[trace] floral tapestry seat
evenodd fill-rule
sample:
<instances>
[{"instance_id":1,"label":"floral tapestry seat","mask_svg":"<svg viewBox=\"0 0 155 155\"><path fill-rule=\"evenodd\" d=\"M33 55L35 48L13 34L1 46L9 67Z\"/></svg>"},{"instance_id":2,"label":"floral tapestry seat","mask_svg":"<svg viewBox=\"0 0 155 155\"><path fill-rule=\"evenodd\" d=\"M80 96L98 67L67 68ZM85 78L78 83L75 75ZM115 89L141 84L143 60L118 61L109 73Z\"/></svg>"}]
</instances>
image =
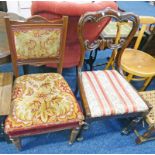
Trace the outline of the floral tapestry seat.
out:
<instances>
[{"instance_id":1,"label":"floral tapestry seat","mask_svg":"<svg viewBox=\"0 0 155 155\"><path fill-rule=\"evenodd\" d=\"M83 121L83 115L77 102L68 84L60 74L56 73L46 73L42 74L36 74L24 75L16 79L14 85L13 89L12 102L12 109L11 113L7 118L5 124L5 131L10 137L14 136L27 135L37 133L42 133L47 132L52 130L56 131L58 129L63 128L67 128L78 125Z\"/></svg>"}]
</instances>

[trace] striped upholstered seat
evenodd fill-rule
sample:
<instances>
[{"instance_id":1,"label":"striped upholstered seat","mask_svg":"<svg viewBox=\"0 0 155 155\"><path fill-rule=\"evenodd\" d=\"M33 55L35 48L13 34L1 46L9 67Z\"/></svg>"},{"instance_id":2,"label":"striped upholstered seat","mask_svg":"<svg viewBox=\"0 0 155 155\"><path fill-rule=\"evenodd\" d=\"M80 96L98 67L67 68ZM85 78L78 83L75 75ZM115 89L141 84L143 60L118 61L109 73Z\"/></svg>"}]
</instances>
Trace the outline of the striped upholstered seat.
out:
<instances>
[{"instance_id":1,"label":"striped upholstered seat","mask_svg":"<svg viewBox=\"0 0 155 155\"><path fill-rule=\"evenodd\" d=\"M117 115L140 112L144 112L148 110L148 106L145 103L130 84L116 71L112 70L108 70L106 71L91 71L83 72L82 75L82 81L86 99L89 106L89 109L91 113L91 117L97 117L106 116Z\"/></svg>"}]
</instances>

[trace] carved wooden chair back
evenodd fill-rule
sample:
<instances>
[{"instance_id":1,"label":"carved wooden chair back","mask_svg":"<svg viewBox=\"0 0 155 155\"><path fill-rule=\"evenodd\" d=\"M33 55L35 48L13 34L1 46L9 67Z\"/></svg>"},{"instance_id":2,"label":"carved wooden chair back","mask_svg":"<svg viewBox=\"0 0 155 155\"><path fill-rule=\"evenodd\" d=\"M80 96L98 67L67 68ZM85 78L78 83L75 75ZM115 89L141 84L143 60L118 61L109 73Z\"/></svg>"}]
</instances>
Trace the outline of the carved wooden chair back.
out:
<instances>
[{"instance_id":1,"label":"carved wooden chair back","mask_svg":"<svg viewBox=\"0 0 155 155\"><path fill-rule=\"evenodd\" d=\"M121 57L125 48L126 48L134 36L138 28L139 22L139 18L135 15L131 13L121 13L108 8L103 11L93 12L89 12L80 18L78 28L78 34L81 47L81 51L82 51L80 63L78 67L79 67L80 71L83 65L85 53L87 51L91 51L101 46L105 48L108 48L113 50L117 50L119 51L116 57L116 63L118 68L120 69L120 63ZM122 23L126 22L126 23L130 22L132 23L132 27L130 32L126 38L122 39L120 39L120 33L119 26L116 27L118 28L116 31L116 38L115 36L113 41L113 39L109 39L99 38L99 36L97 40L91 41L85 39L83 34L84 32L84 25L88 22L94 23L99 22L105 19L105 18L109 18L110 16L111 20L115 20L117 22Z\"/></svg>"},{"instance_id":2,"label":"carved wooden chair back","mask_svg":"<svg viewBox=\"0 0 155 155\"><path fill-rule=\"evenodd\" d=\"M6 30L7 30L9 46L11 54L14 72L15 76L18 77L19 75L18 70L18 66L21 65L43 65L49 63L53 63L57 64L57 70L60 74L62 72L63 64L64 51L65 47L66 35L67 31L68 17L64 16L61 19L57 20L49 21L43 17L39 16L34 16L24 21L10 21L9 18L5 18L6 26Z\"/></svg>"}]
</instances>

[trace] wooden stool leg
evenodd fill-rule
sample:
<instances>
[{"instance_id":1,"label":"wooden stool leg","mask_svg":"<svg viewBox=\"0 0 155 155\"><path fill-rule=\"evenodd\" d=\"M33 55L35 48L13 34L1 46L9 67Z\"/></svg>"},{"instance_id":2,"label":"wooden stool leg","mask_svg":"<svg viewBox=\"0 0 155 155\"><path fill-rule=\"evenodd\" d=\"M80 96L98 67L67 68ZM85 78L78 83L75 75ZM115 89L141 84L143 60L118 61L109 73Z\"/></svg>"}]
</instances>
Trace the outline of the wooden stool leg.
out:
<instances>
[{"instance_id":1,"label":"wooden stool leg","mask_svg":"<svg viewBox=\"0 0 155 155\"><path fill-rule=\"evenodd\" d=\"M82 135L82 134L84 130L88 130L89 128L89 124L86 122L84 122L81 126L80 132L79 133L77 137L77 141L82 141L84 139Z\"/></svg>"},{"instance_id":2,"label":"wooden stool leg","mask_svg":"<svg viewBox=\"0 0 155 155\"><path fill-rule=\"evenodd\" d=\"M15 145L18 150L21 150L21 139L19 138L11 138L12 141L14 145Z\"/></svg>"},{"instance_id":3,"label":"wooden stool leg","mask_svg":"<svg viewBox=\"0 0 155 155\"><path fill-rule=\"evenodd\" d=\"M74 128L71 132L71 134L69 144L73 144L78 136L80 132L81 128L81 126Z\"/></svg>"},{"instance_id":4,"label":"wooden stool leg","mask_svg":"<svg viewBox=\"0 0 155 155\"><path fill-rule=\"evenodd\" d=\"M128 83L129 82L132 80L133 76L132 74L129 74L126 79L127 79Z\"/></svg>"},{"instance_id":5,"label":"wooden stool leg","mask_svg":"<svg viewBox=\"0 0 155 155\"><path fill-rule=\"evenodd\" d=\"M105 70L109 69L113 64L114 60L116 55L114 51L113 52L105 68Z\"/></svg>"},{"instance_id":6,"label":"wooden stool leg","mask_svg":"<svg viewBox=\"0 0 155 155\"><path fill-rule=\"evenodd\" d=\"M152 77L148 78L145 80L143 87L139 90L141 91L144 91L147 87L151 81L152 79Z\"/></svg>"},{"instance_id":7,"label":"wooden stool leg","mask_svg":"<svg viewBox=\"0 0 155 155\"><path fill-rule=\"evenodd\" d=\"M136 127L139 122L140 124L140 121L144 118L142 117L137 117L133 119L128 126L124 128L121 132L121 134L126 135L130 134L130 132L134 130Z\"/></svg>"},{"instance_id":8,"label":"wooden stool leg","mask_svg":"<svg viewBox=\"0 0 155 155\"><path fill-rule=\"evenodd\" d=\"M155 127L153 126L149 128L148 131L147 131L142 135L139 134L137 130L135 130L135 133L137 137L136 139L136 143L139 144L140 144L146 141L153 140L155 139L155 137L150 137L154 134L152 133L155 133Z\"/></svg>"}]
</instances>

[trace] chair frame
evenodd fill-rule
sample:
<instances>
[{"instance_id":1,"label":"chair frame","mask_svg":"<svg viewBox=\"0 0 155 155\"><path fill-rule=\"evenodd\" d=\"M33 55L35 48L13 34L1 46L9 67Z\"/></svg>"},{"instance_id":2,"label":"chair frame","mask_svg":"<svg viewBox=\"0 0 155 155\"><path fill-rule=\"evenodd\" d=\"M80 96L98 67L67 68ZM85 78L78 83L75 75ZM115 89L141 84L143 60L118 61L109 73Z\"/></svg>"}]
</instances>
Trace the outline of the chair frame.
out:
<instances>
[{"instance_id":1,"label":"chair frame","mask_svg":"<svg viewBox=\"0 0 155 155\"><path fill-rule=\"evenodd\" d=\"M139 19L140 19L140 23L139 24L143 26L138 30L139 32L133 48L137 50L139 47L142 40L142 38L144 34L147 29L148 25L150 25L155 24L155 18L150 16L140 16ZM149 76L149 77L145 75L142 75L137 73L137 74L131 72L127 72L129 71L127 69L123 69L124 72L129 73L125 78L129 81L127 82L136 81L145 81L143 86L141 87L140 91L144 91L150 83L155 75ZM113 68L114 66L114 58L115 60L116 53L114 50L110 59L105 68L107 69L112 66ZM121 30L121 23L119 26ZM151 32L150 28L149 27L149 32ZM146 43L144 46L144 48L145 50ZM139 77L134 77L134 76L138 76ZM143 49L141 50L142 52L143 50Z\"/></svg>"},{"instance_id":2,"label":"chair frame","mask_svg":"<svg viewBox=\"0 0 155 155\"><path fill-rule=\"evenodd\" d=\"M9 40L9 45L12 59L14 72L16 79L19 75L18 70L18 66L23 65L28 65L26 64L33 65L41 65L49 63L57 63L57 72L61 74L62 74L63 64L63 60L65 47L65 43L66 39L68 22L68 18L67 16L63 16L61 19L48 21L46 18L37 15L32 17L28 19L24 22L18 21L10 21L9 18L6 18L5 20L6 24L6 28ZM62 35L60 45L61 48L59 52L59 56L54 58L41 58L21 60L18 60L16 55L16 51L14 43L15 43L14 40L12 29L19 28L33 28L31 27L36 28L58 28L62 29ZM15 144L18 149L21 149L21 142L20 138L23 137L28 136L35 135L52 132L65 130L66 129L72 129L70 139L69 144L72 144L76 139L81 129L81 124L79 123L75 123L77 124L70 124L66 127L61 127L57 129L53 128L55 129L48 129L48 131L41 131L34 133L22 134L19 136L9 136L10 140Z\"/></svg>"},{"instance_id":3,"label":"chair frame","mask_svg":"<svg viewBox=\"0 0 155 155\"><path fill-rule=\"evenodd\" d=\"M115 60L116 62L117 68L122 75L124 76L121 67L121 57L124 51L124 50L128 45L134 36L138 28L139 22L139 18L135 15L132 13L123 13L115 11L109 8L105 9L106 10L95 12L89 12L85 14L80 18L78 26L78 34L79 40L81 47L81 57L80 62L78 66L78 83L80 91L80 95L82 100L82 106L83 104L85 118L86 120L90 120L103 119L103 117L95 118L91 118L91 115L88 102L87 102L84 89L83 87L81 75L82 75L82 70L86 49L87 51L91 51L96 49L101 46L105 48L107 47L114 50L118 50L118 52ZM89 41L84 39L83 31L85 23L88 22L99 22L105 18L108 18L106 17L114 18L121 22L128 20L130 20L133 24L132 30L131 30L129 35L127 37L126 41L122 44L119 42L114 42L108 39L99 38L90 43ZM122 131L123 134L129 134L136 126L146 115L149 112L140 112L136 113L128 114L116 116L111 116L109 117L117 117L115 118L124 117L135 117L130 123L127 127L125 127ZM150 105L146 103L148 105L149 109L152 109ZM109 118L108 117L107 116L104 118ZM118 33L116 36L119 35Z\"/></svg>"}]
</instances>

